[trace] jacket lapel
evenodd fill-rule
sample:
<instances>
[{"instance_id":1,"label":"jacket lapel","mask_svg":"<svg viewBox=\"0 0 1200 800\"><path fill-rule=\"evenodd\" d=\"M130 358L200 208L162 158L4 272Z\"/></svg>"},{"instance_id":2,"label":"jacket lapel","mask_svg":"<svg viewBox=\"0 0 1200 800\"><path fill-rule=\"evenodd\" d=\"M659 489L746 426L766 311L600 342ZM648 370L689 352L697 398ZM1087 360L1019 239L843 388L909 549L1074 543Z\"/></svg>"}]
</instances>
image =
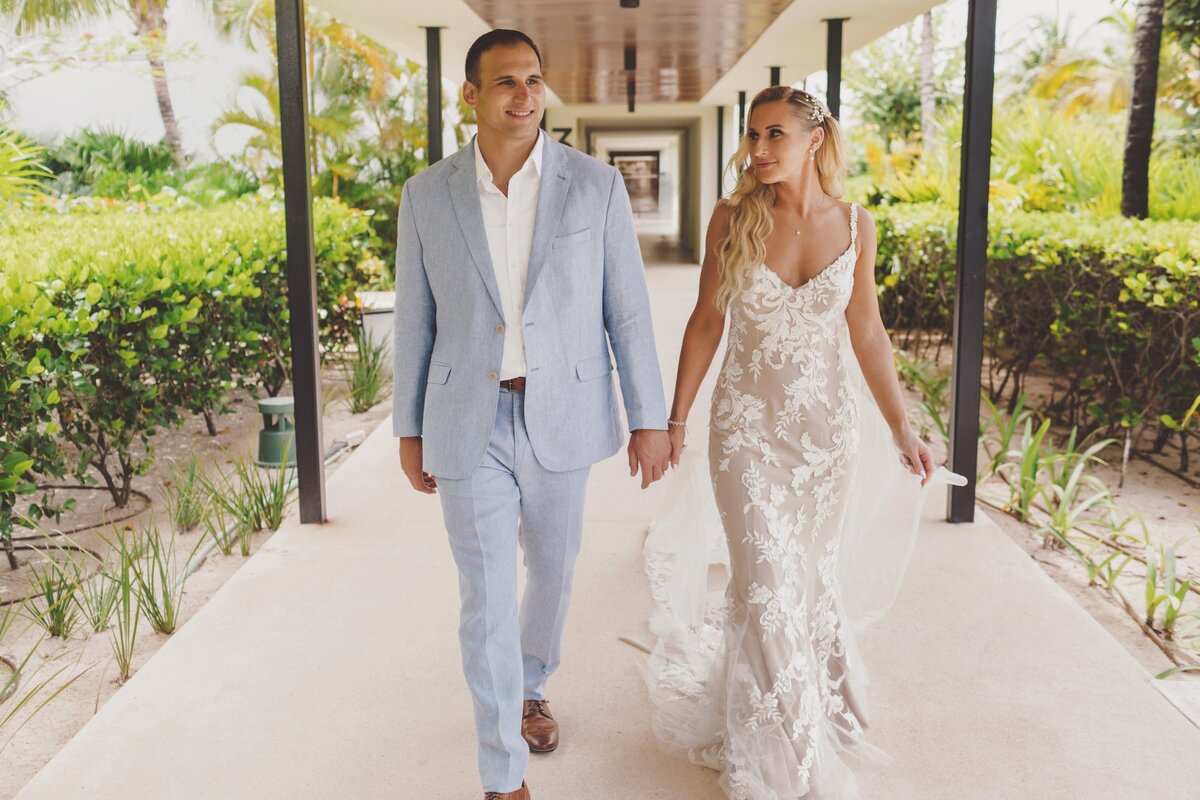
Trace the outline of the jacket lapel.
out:
<instances>
[{"instance_id":1,"label":"jacket lapel","mask_svg":"<svg viewBox=\"0 0 1200 800\"><path fill-rule=\"evenodd\" d=\"M525 302L527 306L537 280L543 269L552 243L558 230L569 189L571 178L564 155L561 148L565 147L547 136L544 144L542 177L526 281Z\"/></svg>"},{"instance_id":2,"label":"jacket lapel","mask_svg":"<svg viewBox=\"0 0 1200 800\"><path fill-rule=\"evenodd\" d=\"M504 316L498 285L490 254L477 186L474 156L474 142L470 146L462 148L455 157L454 167L448 178L449 191L457 220L476 267L500 316Z\"/></svg>"}]
</instances>

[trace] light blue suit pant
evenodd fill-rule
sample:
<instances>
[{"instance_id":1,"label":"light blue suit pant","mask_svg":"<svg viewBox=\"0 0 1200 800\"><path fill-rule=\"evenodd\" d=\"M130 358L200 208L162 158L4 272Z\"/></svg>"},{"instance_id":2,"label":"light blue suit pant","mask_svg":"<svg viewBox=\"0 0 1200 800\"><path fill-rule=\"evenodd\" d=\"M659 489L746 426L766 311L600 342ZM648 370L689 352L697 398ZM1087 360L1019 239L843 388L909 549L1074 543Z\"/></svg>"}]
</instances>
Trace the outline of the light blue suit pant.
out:
<instances>
[{"instance_id":1,"label":"light blue suit pant","mask_svg":"<svg viewBox=\"0 0 1200 800\"><path fill-rule=\"evenodd\" d=\"M512 792L521 786L530 753L520 731L523 699L543 699L546 682L558 665L576 559L581 545L585 491L589 468L565 472L548 472L536 459L526 434L523 394L501 390L492 436L483 461L470 477L462 479L437 478L447 532L460 577L461 614L460 635L464 673L472 696L479 744L478 758L484 791ZM518 544L524 553L526 588L518 611L517 594Z\"/></svg>"}]
</instances>

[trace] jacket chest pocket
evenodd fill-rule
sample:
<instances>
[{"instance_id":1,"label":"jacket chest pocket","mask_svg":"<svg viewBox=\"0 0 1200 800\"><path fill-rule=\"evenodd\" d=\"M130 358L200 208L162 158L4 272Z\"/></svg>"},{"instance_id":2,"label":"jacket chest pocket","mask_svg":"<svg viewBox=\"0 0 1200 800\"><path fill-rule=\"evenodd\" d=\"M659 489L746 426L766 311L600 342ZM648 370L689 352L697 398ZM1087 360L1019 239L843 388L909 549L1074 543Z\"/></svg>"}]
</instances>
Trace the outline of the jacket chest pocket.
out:
<instances>
[{"instance_id":1,"label":"jacket chest pocket","mask_svg":"<svg viewBox=\"0 0 1200 800\"><path fill-rule=\"evenodd\" d=\"M557 250L569 249L579 245L585 245L590 242L591 234L591 228L586 228L581 230L555 237L552 243L552 249Z\"/></svg>"}]
</instances>

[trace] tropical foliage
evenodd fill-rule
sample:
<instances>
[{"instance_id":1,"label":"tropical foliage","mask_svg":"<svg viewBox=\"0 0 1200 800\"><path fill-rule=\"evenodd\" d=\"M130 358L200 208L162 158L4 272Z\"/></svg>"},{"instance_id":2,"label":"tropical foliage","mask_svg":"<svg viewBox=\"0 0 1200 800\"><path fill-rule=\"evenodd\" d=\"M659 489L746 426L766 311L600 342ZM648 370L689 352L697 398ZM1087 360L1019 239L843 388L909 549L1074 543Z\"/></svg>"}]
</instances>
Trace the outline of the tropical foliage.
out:
<instances>
[{"instance_id":1,"label":"tropical foliage","mask_svg":"<svg viewBox=\"0 0 1200 800\"><path fill-rule=\"evenodd\" d=\"M921 62L914 55L920 51L920 35L917 22L897 29L851 55L846 72L846 85L852 94L856 122L854 133L860 142L869 142L884 152L915 150L919 145L922 131L921 86ZM951 107L961 98L964 52L961 46L934 49L931 67L935 110ZM935 41L949 37L940 16L934 16L932 32Z\"/></svg>"},{"instance_id":2,"label":"tropical foliage","mask_svg":"<svg viewBox=\"0 0 1200 800\"><path fill-rule=\"evenodd\" d=\"M1181 414L1200 392L1200 238L1193 223L1133 221L1114 215L1084 215L1061 213L996 212L990 216L988 300L985 322L986 386L993 402L1007 401L1012 408L1026 388L1026 377L1036 368L1048 369L1063 379L1044 409L1066 424L1109 431L1158 421L1160 414ZM901 332L901 344L918 352L950 334L955 265L956 215L943 204L905 204L878 211L879 253L877 276L885 322ZM915 331L936 334L931 340L913 337Z\"/></svg>"},{"instance_id":3,"label":"tropical foliage","mask_svg":"<svg viewBox=\"0 0 1200 800\"><path fill-rule=\"evenodd\" d=\"M11 202L38 193L41 179L50 173L41 161L42 148L26 140L17 132L0 128L0 203Z\"/></svg>"},{"instance_id":4,"label":"tropical foliage","mask_svg":"<svg viewBox=\"0 0 1200 800\"><path fill-rule=\"evenodd\" d=\"M170 0L0 0L0 13L16 20L17 32L58 29L87 21L105 18L118 13L126 15L134 27L134 35L153 44L147 48L147 59L165 132L165 140L177 167L181 170L186 167L186 158L170 94L165 61L161 49L153 43L166 42L166 12Z\"/></svg>"},{"instance_id":5,"label":"tropical foliage","mask_svg":"<svg viewBox=\"0 0 1200 800\"><path fill-rule=\"evenodd\" d=\"M219 412L229 389L236 385L275 395L290 378L285 233L282 207L268 199L223 204L212 209L136 213L138 206L123 205L64 214L15 213L0 234L0 371L5 390L0 400L0 537L23 521L12 516L17 499L45 476L95 469L119 507L127 503L133 479L150 464L152 437L162 428L179 424L186 414ZM357 266L375 243L367 214L326 199L315 207L315 238L322 341L330 348L350 341L357 313L346 298L363 278ZM69 442L80 461L66 465L58 441ZM171 235L161 233L168 219Z\"/></svg>"},{"instance_id":6,"label":"tropical foliage","mask_svg":"<svg viewBox=\"0 0 1200 800\"><path fill-rule=\"evenodd\" d=\"M1118 9L1075 38L1055 15L1035 19L1018 43L1011 60L1015 67L998 76L993 131L992 200L1003 208L1113 212L1121 210L1125 154L1122 146L1127 130L1134 57L1134 22L1131 13ZM851 127L860 177L854 183L860 199L879 203L939 201L956 204L958 195L961 106L942 102L937 113L937 141L924 142L916 125L920 107L913 91L915 25L878 41L851 62L846 78L864 112L863 125ZM1200 47L1182 11L1197 0L1168 1L1167 24L1161 50L1154 148L1148 164L1148 213L1155 219L1200 219L1200 90ZM941 51L939 64L950 65L936 82L940 93L958 97L959 87L947 91L951 77L961 72L961 39ZM878 114L880 108L894 112L885 118ZM909 87L894 94L891 86Z\"/></svg>"},{"instance_id":7,"label":"tropical foliage","mask_svg":"<svg viewBox=\"0 0 1200 800\"><path fill-rule=\"evenodd\" d=\"M1034 211L1084 211L1105 214L1120 211L1122 178L1122 139L1125 122L1120 117L1089 114L1067 115L1035 99L998 105L995 110L991 172L991 199L998 208ZM912 202L943 202L953 206L958 202L959 168L957 143L961 138L961 109L948 109L938 120L941 147L930 155L918 150L889 154L868 141L864 151L864 165L869 187L861 190L860 199L876 204ZM1200 220L1200 160L1181 148L1161 146L1150 162L1150 218Z\"/></svg>"},{"instance_id":8,"label":"tropical foliage","mask_svg":"<svg viewBox=\"0 0 1200 800\"><path fill-rule=\"evenodd\" d=\"M126 200L148 200L166 192L165 200L180 197L204 206L254 193L261 185L250 173L228 162L216 162L192 165L182 172L176 168L170 148L164 142L152 143L142 142L114 129L85 129L44 150L43 162L51 177L42 182L47 193L62 198L74 198L88 196Z\"/></svg>"},{"instance_id":9,"label":"tropical foliage","mask_svg":"<svg viewBox=\"0 0 1200 800\"><path fill-rule=\"evenodd\" d=\"M375 41L326 14L310 7L306 13L309 100L310 156L316 194L344 200L355 207L375 212L372 219L382 243L384 260L391 262L396 231L394 219L403 183L425 164L427 143L426 73L417 63L398 58ZM216 138L234 131L250 132L240 162L260 181L279 184L282 159L278 79L273 66L269 72L255 71L244 74L234 104L215 121L213 128ZM216 14L226 35L240 38L252 47L275 53L274 0L216 0ZM465 141L469 109L460 103L456 113L451 115L459 141Z\"/></svg>"}]
</instances>

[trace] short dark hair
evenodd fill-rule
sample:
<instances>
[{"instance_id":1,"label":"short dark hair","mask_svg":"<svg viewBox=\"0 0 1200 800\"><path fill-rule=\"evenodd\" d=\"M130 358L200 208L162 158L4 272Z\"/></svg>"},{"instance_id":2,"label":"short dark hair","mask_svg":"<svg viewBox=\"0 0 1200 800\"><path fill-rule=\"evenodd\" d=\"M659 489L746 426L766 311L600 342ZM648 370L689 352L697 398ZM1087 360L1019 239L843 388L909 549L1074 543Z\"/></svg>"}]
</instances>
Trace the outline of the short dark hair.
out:
<instances>
[{"instance_id":1,"label":"short dark hair","mask_svg":"<svg viewBox=\"0 0 1200 800\"><path fill-rule=\"evenodd\" d=\"M540 51L532 39L521 31L506 29L495 29L481 36L472 44L467 53L465 65L465 74L468 81L478 88L481 84L480 64L483 54L497 47L509 47L525 44L533 50L538 59L540 68L542 64Z\"/></svg>"}]
</instances>

